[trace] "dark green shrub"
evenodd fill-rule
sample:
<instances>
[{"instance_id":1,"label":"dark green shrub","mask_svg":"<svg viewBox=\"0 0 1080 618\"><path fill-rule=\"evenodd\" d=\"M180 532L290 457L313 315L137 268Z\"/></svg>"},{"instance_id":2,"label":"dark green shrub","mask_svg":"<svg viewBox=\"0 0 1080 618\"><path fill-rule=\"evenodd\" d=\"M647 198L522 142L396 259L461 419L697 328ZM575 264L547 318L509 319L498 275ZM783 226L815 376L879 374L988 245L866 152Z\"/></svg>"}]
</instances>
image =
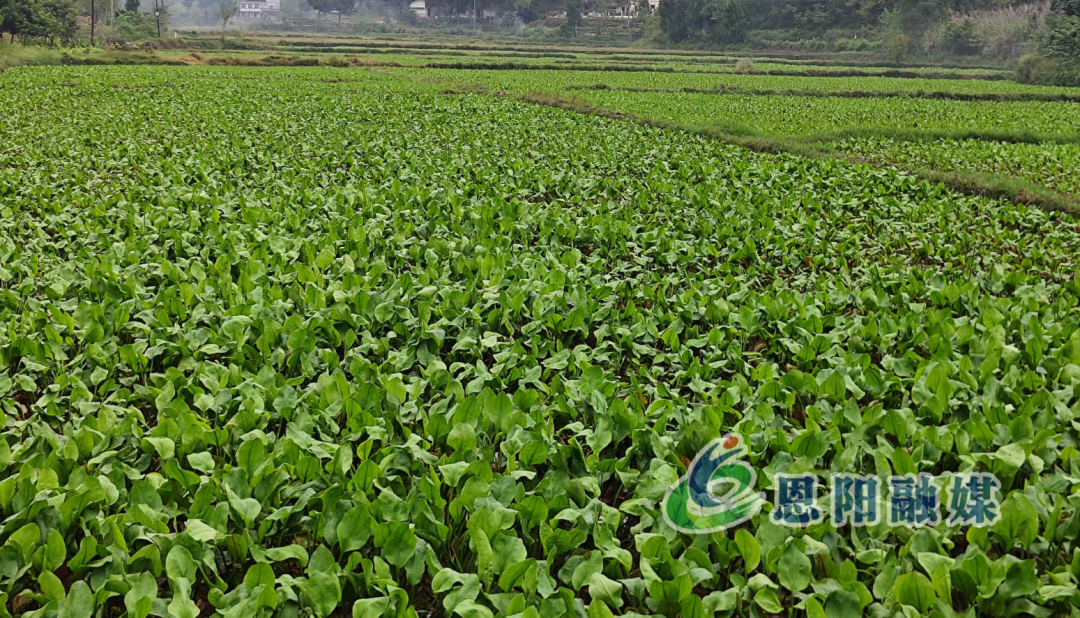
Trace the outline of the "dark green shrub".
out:
<instances>
[{"instance_id":1,"label":"dark green shrub","mask_svg":"<svg viewBox=\"0 0 1080 618\"><path fill-rule=\"evenodd\" d=\"M949 53L961 55L975 55L980 53L982 46L975 31L975 22L969 19L965 19L961 22L950 21L944 27L942 33L942 47Z\"/></svg>"},{"instance_id":2,"label":"dark green shrub","mask_svg":"<svg viewBox=\"0 0 1080 618\"><path fill-rule=\"evenodd\" d=\"M898 34L890 38L888 45L889 54L894 63L898 65L904 61L910 49L910 40L908 36L904 34Z\"/></svg>"},{"instance_id":3,"label":"dark green shrub","mask_svg":"<svg viewBox=\"0 0 1080 618\"><path fill-rule=\"evenodd\" d=\"M1042 55L1060 60L1052 83L1063 86L1080 86L1080 0L1056 0L1053 6L1056 13L1047 18L1047 27L1039 42L1039 47Z\"/></svg>"},{"instance_id":4,"label":"dark green shrub","mask_svg":"<svg viewBox=\"0 0 1080 618\"><path fill-rule=\"evenodd\" d=\"M1058 66L1053 81L1054 85L1069 87L1080 87L1080 61L1074 61L1061 62Z\"/></svg>"},{"instance_id":5,"label":"dark green shrub","mask_svg":"<svg viewBox=\"0 0 1080 618\"><path fill-rule=\"evenodd\" d=\"M132 42L152 38L156 35L156 28L153 20L149 15L136 11L117 12L114 22L114 26L110 36L110 42Z\"/></svg>"},{"instance_id":6,"label":"dark green shrub","mask_svg":"<svg viewBox=\"0 0 1080 618\"><path fill-rule=\"evenodd\" d=\"M1067 16L1080 17L1080 0L1054 0L1052 3L1052 10Z\"/></svg>"},{"instance_id":7,"label":"dark green shrub","mask_svg":"<svg viewBox=\"0 0 1080 618\"><path fill-rule=\"evenodd\" d=\"M1046 57L1035 54L1029 54L1021 58L1016 69L1015 78L1019 83L1049 85L1055 83L1055 76L1060 64L1059 60Z\"/></svg>"}]
</instances>

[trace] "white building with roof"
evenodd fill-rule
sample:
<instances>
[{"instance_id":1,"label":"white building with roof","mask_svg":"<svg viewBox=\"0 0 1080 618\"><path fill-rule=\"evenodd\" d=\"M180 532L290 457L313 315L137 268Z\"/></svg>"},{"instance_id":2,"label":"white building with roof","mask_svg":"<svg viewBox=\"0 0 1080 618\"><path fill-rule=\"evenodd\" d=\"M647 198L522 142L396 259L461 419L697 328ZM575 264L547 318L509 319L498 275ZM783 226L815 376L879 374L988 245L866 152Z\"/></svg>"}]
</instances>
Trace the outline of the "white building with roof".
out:
<instances>
[{"instance_id":1,"label":"white building with roof","mask_svg":"<svg viewBox=\"0 0 1080 618\"><path fill-rule=\"evenodd\" d=\"M238 15L241 20L258 20L276 17L280 15L281 7L281 0L240 0L238 4Z\"/></svg>"},{"instance_id":2,"label":"white building with roof","mask_svg":"<svg viewBox=\"0 0 1080 618\"><path fill-rule=\"evenodd\" d=\"M426 0L410 0L409 9L415 13L420 18L425 19L430 16L426 5Z\"/></svg>"}]
</instances>

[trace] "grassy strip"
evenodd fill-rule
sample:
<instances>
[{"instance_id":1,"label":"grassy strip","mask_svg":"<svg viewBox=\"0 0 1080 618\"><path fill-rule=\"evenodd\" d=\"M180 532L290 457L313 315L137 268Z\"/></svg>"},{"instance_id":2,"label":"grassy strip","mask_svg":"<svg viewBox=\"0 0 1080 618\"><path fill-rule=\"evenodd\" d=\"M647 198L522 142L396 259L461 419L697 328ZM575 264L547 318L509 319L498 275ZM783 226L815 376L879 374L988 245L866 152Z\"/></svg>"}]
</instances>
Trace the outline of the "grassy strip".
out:
<instances>
[{"instance_id":1,"label":"grassy strip","mask_svg":"<svg viewBox=\"0 0 1080 618\"><path fill-rule=\"evenodd\" d=\"M882 91L840 90L832 91L801 89L772 89L742 88L721 86L712 89L682 88L671 89L653 88L620 87L612 88L604 83L584 86L567 86L565 90L607 90L640 93L681 93L714 95L737 94L760 96L781 96L859 98L906 98L972 101L1013 102L1031 101L1080 103L1080 94L1028 93L961 93L945 91Z\"/></svg>"},{"instance_id":2,"label":"grassy strip","mask_svg":"<svg viewBox=\"0 0 1080 618\"><path fill-rule=\"evenodd\" d=\"M813 52L732 51L650 48L603 47L574 45L566 46L535 46L491 43L486 45L470 43L421 41L411 40L404 42L385 39L379 40L357 41L353 35L324 34L320 38L338 39L347 42L327 41L289 41L285 38L313 38L311 34L291 33L281 33L280 45L311 46L345 46L408 49L426 49L493 51L497 50L535 52L543 54L572 52L587 55L660 56L685 57L687 62L712 62L713 57L732 64L739 58L748 58L776 64L805 65L897 69L895 62L879 58L868 60L840 58L843 53ZM943 61L910 62L902 64L904 68L958 68L974 70L1004 71L1000 65L974 62L964 56Z\"/></svg>"},{"instance_id":3,"label":"grassy strip","mask_svg":"<svg viewBox=\"0 0 1080 618\"><path fill-rule=\"evenodd\" d=\"M0 41L0 70L17 66L60 64L62 53L56 50L42 47L32 46L13 45Z\"/></svg>"},{"instance_id":4,"label":"grassy strip","mask_svg":"<svg viewBox=\"0 0 1080 618\"><path fill-rule=\"evenodd\" d=\"M677 69L668 67L628 66L624 65L554 65L540 64L465 62L435 63L424 64L422 68L445 69L516 70L565 70L615 72L643 72L709 74L731 74L731 71L700 70ZM972 80L1001 81L1007 79L1006 75L988 74L937 73L921 73L914 71L893 70L875 71L831 70L818 70L782 70L762 72L763 75L802 77L883 77L919 79Z\"/></svg>"},{"instance_id":5,"label":"grassy strip","mask_svg":"<svg viewBox=\"0 0 1080 618\"><path fill-rule=\"evenodd\" d=\"M170 38L152 39L141 43L149 48L147 51L219 51L275 51L275 46L244 39L234 38L215 38L183 36L177 38Z\"/></svg>"},{"instance_id":6,"label":"grassy strip","mask_svg":"<svg viewBox=\"0 0 1080 618\"><path fill-rule=\"evenodd\" d=\"M91 54L80 55L62 54L57 64L72 65L186 65L190 63L177 56L168 56L150 52L108 51L96 51Z\"/></svg>"},{"instance_id":7,"label":"grassy strip","mask_svg":"<svg viewBox=\"0 0 1080 618\"><path fill-rule=\"evenodd\" d=\"M832 131L808 134L799 136L791 136L791 139L806 143L818 143L835 141L853 138L884 138L900 141L929 141L947 139L952 140L974 140L1007 143L1028 143L1033 144L1046 143L1069 144L1080 143L1080 132L1068 134L1045 134L1022 130L1001 131L960 129L956 130L920 129L905 129L881 127L866 127L854 126Z\"/></svg>"},{"instance_id":8,"label":"grassy strip","mask_svg":"<svg viewBox=\"0 0 1080 618\"><path fill-rule=\"evenodd\" d=\"M359 48L347 45L336 45L334 46L314 46L310 47L288 46L284 48L267 47L266 49L288 53L339 54L346 53L362 53L372 55L411 55L420 56L477 58L475 54L461 50L437 49L383 48ZM491 50L485 53L484 57L499 58L555 58L576 59L577 55L568 53L549 53L502 51Z\"/></svg>"},{"instance_id":9,"label":"grassy strip","mask_svg":"<svg viewBox=\"0 0 1080 618\"><path fill-rule=\"evenodd\" d=\"M339 67L378 66L401 67L400 63L375 61L356 57L347 58L339 56L316 57L292 55L245 55L207 56L195 51L187 53L172 53L129 51L95 51L89 54L80 54L58 53L47 62L41 62L36 64L57 64L77 66L122 65L155 65L188 66L193 65L265 67L278 66L284 67L323 66Z\"/></svg>"},{"instance_id":10,"label":"grassy strip","mask_svg":"<svg viewBox=\"0 0 1080 618\"><path fill-rule=\"evenodd\" d=\"M386 49L398 52L413 50L502 52L533 53L542 56L567 57L573 55L562 48L534 46L493 45L412 42L400 43L384 41L329 41L325 42L313 41L290 41L283 39L276 44L285 47L342 47L368 49ZM638 52L616 48L620 54L667 55L664 51L649 52ZM612 52L593 49L586 49L574 52L584 54L606 54ZM708 55L722 55L720 54L704 54Z\"/></svg>"},{"instance_id":11,"label":"grassy strip","mask_svg":"<svg viewBox=\"0 0 1080 618\"><path fill-rule=\"evenodd\" d=\"M940 57L934 60L926 60L919 62L905 62L900 65L880 52L780 52L760 50L751 52L733 52L732 55L757 59L765 62L799 64L807 64L860 67L869 68L895 68L899 66L910 68L943 68L998 71L1005 71L1003 63L987 62L982 58L974 58L966 56Z\"/></svg>"},{"instance_id":12,"label":"grassy strip","mask_svg":"<svg viewBox=\"0 0 1080 618\"><path fill-rule=\"evenodd\" d=\"M784 153L813 158L834 158L856 163L872 163L865 160L839 154L822 145L789 136L753 135L740 131L739 125L712 126L694 125L665 121L601 108L580 100L570 100L548 93L529 93L520 98L526 102L610 118L635 121L646 125L704 135L758 152L776 154ZM941 184L954 191L997 199L1007 199L1018 204L1037 206L1045 210L1080 215L1080 201L1036 184L1009 176L963 172L945 172L921 168L909 168L889 165L928 181Z\"/></svg>"},{"instance_id":13,"label":"grassy strip","mask_svg":"<svg viewBox=\"0 0 1080 618\"><path fill-rule=\"evenodd\" d=\"M825 57L808 56L797 59L790 57L771 56L767 53L732 52L727 58L721 57L685 57L681 60L687 63L734 63L741 59L748 59L758 62L781 65L794 66L802 66L806 65L830 67L874 68L893 70L912 69L946 69L991 71L999 73L1012 73L999 66L967 65L960 66L953 64L939 62L935 63L906 63L898 66L895 62L853 60L847 61ZM621 60L625 59L618 56L612 56L612 60Z\"/></svg>"},{"instance_id":14,"label":"grassy strip","mask_svg":"<svg viewBox=\"0 0 1080 618\"><path fill-rule=\"evenodd\" d=\"M271 52L260 60L212 60L204 63L238 66L357 66L401 66L400 63L373 60L361 62L323 62L311 59L287 60L273 53L276 49L258 43L185 39L160 43L162 50L196 52L189 58L178 60L174 57L155 55L154 51L97 51L84 57L39 48L5 45L11 50L0 50L0 68L25 64L111 65L132 64L157 64L170 65L203 63L197 51L264 51ZM306 52L317 54L342 53L349 48L366 49L365 53L388 54L400 51L417 55L435 55L438 50L458 49L496 52L493 57L547 57L574 58L573 54L565 52L548 52L543 48L521 48L522 53L470 45L451 46L423 45L408 46L377 43L355 43L351 44L295 42L279 41L279 45L295 48L280 53ZM732 74L726 70L694 70L643 65L555 64L524 64L510 61L497 63L474 62L433 62L415 66L419 68L446 69L518 70L562 70L616 72L648 72L702 74ZM1002 80L1008 77L1003 74L923 73L902 70L868 71L807 69L764 71L762 75L804 77L888 77L917 79ZM729 58L719 65L734 61Z\"/></svg>"},{"instance_id":15,"label":"grassy strip","mask_svg":"<svg viewBox=\"0 0 1080 618\"><path fill-rule=\"evenodd\" d=\"M205 56L197 51L171 53L135 51L104 51L96 50L88 54L54 53L33 55L31 61L24 61L16 57L0 55L0 67L34 64L86 66L109 65L159 65L182 66L199 65L261 67L305 67L324 66L341 68L358 67L400 67L405 66L397 62L336 55L304 56L290 54L238 55Z\"/></svg>"}]
</instances>

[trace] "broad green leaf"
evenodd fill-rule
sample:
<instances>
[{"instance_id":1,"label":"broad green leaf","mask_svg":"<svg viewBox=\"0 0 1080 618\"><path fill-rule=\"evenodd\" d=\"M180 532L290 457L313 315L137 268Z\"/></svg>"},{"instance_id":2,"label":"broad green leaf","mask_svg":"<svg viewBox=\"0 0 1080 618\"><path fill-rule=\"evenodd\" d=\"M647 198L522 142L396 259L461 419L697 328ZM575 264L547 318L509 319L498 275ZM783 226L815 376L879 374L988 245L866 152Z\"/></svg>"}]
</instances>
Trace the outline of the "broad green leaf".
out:
<instances>
[{"instance_id":1,"label":"broad green leaf","mask_svg":"<svg viewBox=\"0 0 1080 618\"><path fill-rule=\"evenodd\" d=\"M764 611L771 614L777 614L782 611L782 607L776 594L771 588L762 588L755 594L753 599L755 604L759 606Z\"/></svg>"},{"instance_id":2,"label":"broad green leaf","mask_svg":"<svg viewBox=\"0 0 1080 618\"><path fill-rule=\"evenodd\" d=\"M777 572L781 585L795 593L806 588L811 580L811 563L805 553L797 548L795 543L790 543L781 555L777 567Z\"/></svg>"},{"instance_id":3,"label":"broad green leaf","mask_svg":"<svg viewBox=\"0 0 1080 618\"><path fill-rule=\"evenodd\" d=\"M64 540L59 531L52 529L49 533L44 555L44 568L49 571L54 571L58 569L65 563L67 555Z\"/></svg>"},{"instance_id":4,"label":"broad green leaf","mask_svg":"<svg viewBox=\"0 0 1080 618\"><path fill-rule=\"evenodd\" d=\"M76 581L72 585L65 599L61 604L57 613L57 618L90 618L93 614L95 606L94 598L89 586L84 581ZM187 618L185 617L177 614L177 618Z\"/></svg>"},{"instance_id":5,"label":"broad green leaf","mask_svg":"<svg viewBox=\"0 0 1080 618\"><path fill-rule=\"evenodd\" d=\"M223 534L217 530L203 522L197 519L191 519L186 522L184 531L195 540L200 542L217 541L223 538Z\"/></svg>"},{"instance_id":6,"label":"broad green leaf","mask_svg":"<svg viewBox=\"0 0 1080 618\"><path fill-rule=\"evenodd\" d=\"M352 618L380 618L390 608L390 597L374 597L376 598L361 599L354 602L352 610Z\"/></svg>"},{"instance_id":7,"label":"broad green leaf","mask_svg":"<svg viewBox=\"0 0 1080 618\"><path fill-rule=\"evenodd\" d=\"M153 600L157 598L157 584L153 576L147 572L143 572L133 579L131 588L124 597L124 603L128 613L133 618L146 618L150 612Z\"/></svg>"},{"instance_id":8,"label":"broad green leaf","mask_svg":"<svg viewBox=\"0 0 1080 618\"><path fill-rule=\"evenodd\" d=\"M914 607L921 612L926 612L937 600L933 587L929 579L920 573L913 572L900 575L896 580L893 587L893 596L900 603Z\"/></svg>"},{"instance_id":9,"label":"broad green leaf","mask_svg":"<svg viewBox=\"0 0 1080 618\"><path fill-rule=\"evenodd\" d=\"M855 593L845 590L834 590L827 596L823 609L824 615L828 618L848 618L862 615L862 605L858 597Z\"/></svg>"},{"instance_id":10,"label":"broad green leaf","mask_svg":"<svg viewBox=\"0 0 1080 618\"><path fill-rule=\"evenodd\" d=\"M170 550L166 558L166 571L170 580L186 579L189 583L195 581L197 573L197 567L190 552L184 547L180 545L174 545Z\"/></svg>"},{"instance_id":11,"label":"broad green leaf","mask_svg":"<svg viewBox=\"0 0 1080 618\"><path fill-rule=\"evenodd\" d=\"M367 507L363 506L356 506L348 511L337 526L337 536L342 552L354 551L361 548L367 541L371 533L371 522Z\"/></svg>"},{"instance_id":12,"label":"broad green leaf","mask_svg":"<svg viewBox=\"0 0 1080 618\"><path fill-rule=\"evenodd\" d=\"M622 585L608 578L601 573L595 573L590 580L588 587L589 594L592 599L602 601L611 607L617 609L622 606Z\"/></svg>"},{"instance_id":13,"label":"broad green leaf","mask_svg":"<svg viewBox=\"0 0 1080 618\"><path fill-rule=\"evenodd\" d=\"M296 544L272 548L266 551L266 556L270 561L279 562L293 559L297 560L301 567L306 567L308 563L308 552L302 547Z\"/></svg>"},{"instance_id":14,"label":"broad green leaf","mask_svg":"<svg viewBox=\"0 0 1080 618\"><path fill-rule=\"evenodd\" d=\"M168 606L168 612L177 618L196 618L200 615L200 611L198 607L191 599L191 587L189 581L182 577L174 580L173 596Z\"/></svg>"},{"instance_id":15,"label":"broad green leaf","mask_svg":"<svg viewBox=\"0 0 1080 618\"><path fill-rule=\"evenodd\" d=\"M1004 599L1011 599L1030 595L1035 593L1040 588L1040 583L1036 573L1036 560L1028 560L1014 563L1008 567L1004 581L998 589L998 594Z\"/></svg>"},{"instance_id":16,"label":"broad green leaf","mask_svg":"<svg viewBox=\"0 0 1080 618\"><path fill-rule=\"evenodd\" d=\"M593 552L588 558L580 563L573 571L570 584L576 589L581 589L583 586L592 581L593 577L601 572L603 567L603 556L598 552Z\"/></svg>"},{"instance_id":17,"label":"broad green leaf","mask_svg":"<svg viewBox=\"0 0 1080 618\"><path fill-rule=\"evenodd\" d=\"M342 590L337 575L323 572L316 572L311 574L303 586L307 600L316 616L324 618L332 614L342 600Z\"/></svg>"},{"instance_id":18,"label":"broad green leaf","mask_svg":"<svg viewBox=\"0 0 1080 618\"><path fill-rule=\"evenodd\" d=\"M760 562L761 550L757 541L746 529L740 528L735 534L735 542L744 561L746 573L748 573L754 570Z\"/></svg>"},{"instance_id":19,"label":"broad green leaf","mask_svg":"<svg viewBox=\"0 0 1080 618\"><path fill-rule=\"evenodd\" d=\"M383 556L390 564L400 567L404 566L414 554L417 543L417 538L408 523L393 523L391 527L391 531L383 549Z\"/></svg>"}]
</instances>

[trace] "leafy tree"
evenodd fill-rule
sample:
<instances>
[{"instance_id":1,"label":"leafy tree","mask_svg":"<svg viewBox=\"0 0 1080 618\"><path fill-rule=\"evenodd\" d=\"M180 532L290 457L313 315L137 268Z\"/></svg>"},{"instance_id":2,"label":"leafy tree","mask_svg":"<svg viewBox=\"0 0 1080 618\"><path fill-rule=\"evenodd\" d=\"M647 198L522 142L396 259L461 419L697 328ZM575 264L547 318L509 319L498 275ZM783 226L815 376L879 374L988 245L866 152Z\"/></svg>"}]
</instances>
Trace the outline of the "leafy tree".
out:
<instances>
[{"instance_id":1,"label":"leafy tree","mask_svg":"<svg viewBox=\"0 0 1080 618\"><path fill-rule=\"evenodd\" d=\"M661 31L665 34L670 42L679 43L687 39L690 33L688 14L690 0L661 0L658 10Z\"/></svg>"},{"instance_id":2,"label":"leafy tree","mask_svg":"<svg viewBox=\"0 0 1080 618\"><path fill-rule=\"evenodd\" d=\"M670 42L705 41L721 44L736 44L745 40L747 32L758 29L795 31L799 37L817 37L829 29L848 29L863 30L878 29L885 46L898 34L905 34L914 42L930 25L938 24L953 11L973 11L990 9L1031 0L662 0L659 12L661 30ZM1080 3L1080 0L1056 0L1060 3Z\"/></svg>"},{"instance_id":3,"label":"leafy tree","mask_svg":"<svg viewBox=\"0 0 1080 618\"><path fill-rule=\"evenodd\" d=\"M153 37L156 32L155 25L147 14L137 11L123 11L118 13L113 22L112 39L123 42L130 42Z\"/></svg>"},{"instance_id":4,"label":"leafy tree","mask_svg":"<svg viewBox=\"0 0 1080 618\"><path fill-rule=\"evenodd\" d=\"M950 53L961 55L975 55L981 52L982 45L976 34L974 21L970 19L965 19L961 22L949 21L942 29L941 40L941 47Z\"/></svg>"},{"instance_id":5,"label":"leafy tree","mask_svg":"<svg viewBox=\"0 0 1080 618\"><path fill-rule=\"evenodd\" d=\"M513 6L514 12L522 21L527 22L535 21L541 14L542 7L541 3L534 0L513 0Z\"/></svg>"},{"instance_id":6,"label":"leafy tree","mask_svg":"<svg viewBox=\"0 0 1080 618\"><path fill-rule=\"evenodd\" d=\"M565 37L570 37L574 35L583 22L583 0L567 0L566 5L566 20L561 27L562 33Z\"/></svg>"},{"instance_id":7,"label":"leafy tree","mask_svg":"<svg viewBox=\"0 0 1080 618\"><path fill-rule=\"evenodd\" d=\"M317 11L320 17L325 13L331 12L334 0L307 0L308 5L313 9Z\"/></svg>"},{"instance_id":8,"label":"leafy tree","mask_svg":"<svg viewBox=\"0 0 1080 618\"><path fill-rule=\"evenodd\" d=\"M472 0L427 0L426 5L430 14L449 15L459 15L472 10ZM524 6L529 4L531 0L517 0Z\"/></svg>"},{"instance_id":9,"label":"leafy tree","mask_svg":"<svg viewBox=\"0 0 1080 618\"><path fill-rule=\"evenodd\" d=\"M0 42L3 42L3 33L6 31L11 33L13 43L16 32L15 13L14 0L0 0Z\"/></svg>"},{"instance_id":10,"label":"leafy tree","mask_svg":"<svg viewBox=\"0 0 1080 618\"><path fill-rule=\"evenodd\" d=\"M890 56L896 65L901 64L908 54L910 45L910 38L904 34L896 34L889 39L888 47Z\"/></svg>"},{"instance_id":11,"label":"leafy tree","mask_svg":"<svg viewBox=\"0 0 1080 618\"><path fill-rule=\"evenodd\" d=\"M16 0L0 0L0 40L2 40L2 33L6 31L10 34L11 42L14 43L17 35L35 36L44 17L41 13L41 7L37 2Z\"/></svg>"},{"instance_id":12,"label":"leafy tree","mask_svg":"<svg viewBox=\"0 0 1080 618\"><path fill-rule=\"evenodd\" d=\"M1052 10L1058 14L1070 17L1080 17L1080 0L1054 0L1052 4Z\"/></svg>"},{"instance_id":13,"label":"leafy tree","mask_svg":"<svg viewBox=\"0 0 1080 618\"><path fill-rule=\"evenodd\" d=\"M72 0L0 0L0 33L5 31L10 34L12 44L16 39L16 35L28 39L42 39L52 44L58 41L69 42L74 38L77 31L77 10Z\"/></svg>"},{"instance_id":14,"label":"leafy tree","mask_svg":"<svg viewBox=\"0 0 1080 618\"><path fill-rule=\"evenodd\" d=\"M795 22L798 29L806 35L812 36L828 28L838 22L831 7L824 3L817 3L813 5L805 8L794 15Z\"/></svg>"},{"instance_id":15,"label":"leafy tree","mask_svg":"<svg viewBox=\"0 0 1080 618\"><path fill-rule=\"evenodd\" d=\"M883 14L888 11L894 11L900 18L903 30L908 34L919 33L929 25L948 15L950 11L957 10L969 11L998 6L1004 3L993 0L861 0L850 0L851 16L858 18L864 25L871 25L880 21Z\"/></svg>"},{"instance_id":16,"label":"leafy tree","mask_svg":"<svg viewBox=\"0 0 1080 618\"><path fill-rule=\"evenodd\" d=\"M338 23L340 26L343 13L344 14L350 14L354 12L356 8L356 0L330 0L331 10L338 12Z\"/></svg>"},{"instance_id":17,"label":"leafy tree","mask_svg":"<svg viewBox=\"0 0 1080 618\"><path fill-rule=\"evenodd\" d=\"M222 23L222 36L224 36L224 32L227 26L227 24L236 14L238 9L235 2L224 2L221 6L218 16Z\"/></svg>"},{"instance_id":18,"label":"leafy tree","mask_svg":"<svg viewBox=\"0 0 1080 618\"><path fill-rule=\"evenodd\" d=\"M1052 14L1047 21L1048 29L1039 42L1042 55L1058 61L1053 82L1061 86L1080 86L1080 0L1055 0L1052 5Z\"/></svg>"},{"instance_id":19,"label":"leafy tree","mask_svg":"<svg viewBox=\"0 0 1080 618\"><path fill-rule=\"evenodd\" d=\"M752 8L749 0L712 0L708 8L713 40L722 44L734 44L743 42L750 25L750 16Z\"/></svg>"},{"instance_id":20,"label":"leafy tree","mask_svg":"<svg viewBox=\"0 0 1080 618\"><path fill-rule=\"evenodd\" d=\"M125 0L124 6L126 11L131 12L136 12L140 10L141 0Z\"/></svg>"},{"instance_id":21,"label":"leafy tree","mask_svg":"<svg viewBox=\"0 0 1080 618\"><path fill-rule=\"evenodd\" d=\"M73 0L40 0L43 11L48 17L48 26L46 36L51 44L57 41L69 42L75 39L78 28L77 18L78 12Z\"/></svg>"}]
</instances>

